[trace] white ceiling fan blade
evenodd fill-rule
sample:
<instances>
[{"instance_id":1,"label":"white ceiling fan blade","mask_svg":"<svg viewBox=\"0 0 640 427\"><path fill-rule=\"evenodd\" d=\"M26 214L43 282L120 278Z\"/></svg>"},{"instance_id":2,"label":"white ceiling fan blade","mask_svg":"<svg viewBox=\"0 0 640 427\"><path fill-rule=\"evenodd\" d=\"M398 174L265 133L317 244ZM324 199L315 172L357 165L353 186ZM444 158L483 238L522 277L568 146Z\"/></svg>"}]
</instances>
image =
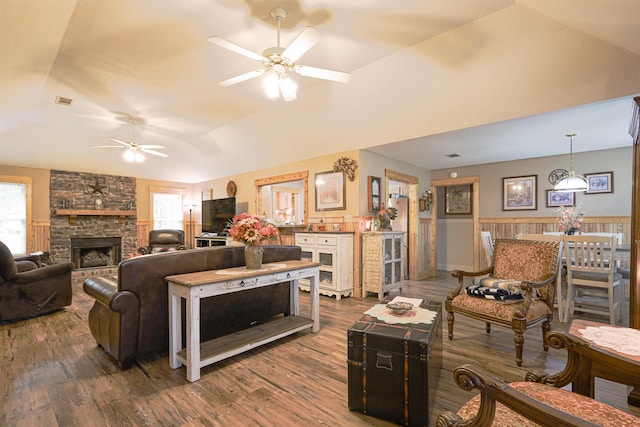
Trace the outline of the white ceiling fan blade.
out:
<instances>
[{"instance_id":1,"label":"white ceiling fan blade","mask_svg":"<svg viewBox=\"0 0 640 427\"><path fill-rule=\"evenodd\" d=\"M125 148L125 147L117 145L107 145L103 146L91 146L91 148Z\"/></svg>"},{"instance_id":2,"label":"white ceiling fan blade","mask_svg":"<svg viewBox=\"0 0 640 427\"><path fill-rule=\"evenodd\" d=\"M168 156L167 154L152 150L145 148L141 148L141 150L142 152L158 156L167 158Z\"/></svg>"},{"instance_id":3,"label":"white ceiling fan blade","mask_svg":"<svg viewBox=\"0 0 640 427\"><path fill-rule=\"evenodd\" d=\"M109 138L110 140L121 144L127 147L130 147L132 144L129 142L122 141L114 138Z\"/></svg>"},{"instance_id":4,"label":"white ceiling fan blade","mask_svg":"<svg viewBox=\"0 0 640 427\"><path fill-rule=\"evenodd\" d=\"M349 81L351 76L349 73L342 72L319 68L311 67L307 66L297 65L294 69L295 72L303 76L316 78L328 80L338 82L345 83Z\"/></svg>"},{"instance_id":5,"label":"white ceiling fan blade","mask_svg":"<svg viewBox=\"0 0 640 427\"><path fill-rule=\"evenodd\" d=\"M221 38L216 36L208 37L208 41L219 46L252 59L259 61L263 61L268 60L263 56L254 52Z\"/></svg>"},{"instance_id":6,"label":"white ceiling fan blade","mask_svg":"<svg viewBox=\"0 0 640 427\"><path fill-rule=\"evenodd\" d=\"M145 144L144 145L140 145L138 146L142 149L165 149L166 147L162 145L149 145Z\"/></svg>"},{"instance_id":7,"label":"white ceiling fan blade","mask_svg":"<svg viewBox=\"0 0 640 427\"><path fill-rule=\"evenodd\" d=\"M283 52L281 56L292 62L294 62L307 52L309 49L319 41L322 35L318 30L312 27L306 27L290 45Z\"/></svg>"},{"instance_id":8,"label":"white ceiling fan blade","mask_svg":"<svg viewBox=\"0 0 640 427\"><path fill-rule=\"evenodd\" d=\"M258 70L251 71L237 76L223 81L218 83L220 85L225 87L239 83L259 76L263 74L267 70L263 69L256 69Z\"/></svg>"}]
</instances>

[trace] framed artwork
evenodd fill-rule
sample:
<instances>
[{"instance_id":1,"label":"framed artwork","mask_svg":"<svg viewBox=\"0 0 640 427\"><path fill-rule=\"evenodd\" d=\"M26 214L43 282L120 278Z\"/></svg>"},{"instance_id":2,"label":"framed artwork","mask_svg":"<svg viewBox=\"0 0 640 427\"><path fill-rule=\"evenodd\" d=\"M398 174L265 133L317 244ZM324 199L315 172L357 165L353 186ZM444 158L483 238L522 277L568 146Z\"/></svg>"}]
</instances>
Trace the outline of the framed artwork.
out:
<instances>
[{"instance_id":1,"label":"framed artwork","mask_svg":"<svg viewBox=\"0 0 640 427\"><path fill-rule=\"evenodd\" d=\"M560 192L552 190L547 190L547 202L546 206L549 207L572 206L575 206L575 192Z\"/></svg>"},{"instance_id":2,"label":"framed artwork","mask_svg":"<svg viewBox=\"0 0 640 427\"><path fill-rule=\"evenodd\" d=\"M372 176L368 176L368 208L370 212L376 212L380 210L381 206L380 200L381 198L381 193L380 189L381 185L381 178Z\"/></svg>"},{"instance_id":3,"label":"framed artwork","mask_svg":"<svg viewBox=\"0 0 640 427\"><path fill-rule=\"evenodd\" d=\"M503 211L520 210L537 210L537 175L531 175L527 176L509 177L503 179Z\"/></svg>"},{"instance_id":4,"label":"framed artwork","mask_svg":"<svg viewBox=\"0 0 640 427\"><path fill-rule=\"evenodd\" d=\"M463 185L447 186L445 188L445 215L455 215L472 214L472 197L471 199L472 187L470 184Z\"/></svg>"},{"instance_id":5,"label":"framed artwork","mask_svg":"<svg viewBox=\"0 0 640 427\"><path fill-rule=\"evenodd\" d=\"M585 192L588 194L609 193L613 193L613 172L602 172L598 173L586 174L584 175L589 185L589 190Z\"/></svg>"},{"instance_id":6,"label":"framed artwork","mask_svg":"<svg viewBox=\"0 0 640 427\"><path fill-rule=\"evenodd\" d=\"M316 211L341 210L346 208L345 193L345 175L343 171L336 172L328 171L330 172L315 173L315 203Z\"/></svg>"},{"instance_id":7,"label":"framed artwork","mask_svg":"<svg viewBox=\"0 0 640 427\"><path fill-rule=\"evenodd\" d=\"M211 189L203 189L201 193L201 197L202 201L211 200L212 200L212 194L213 190Z\"/></svg>"}]
</instances>

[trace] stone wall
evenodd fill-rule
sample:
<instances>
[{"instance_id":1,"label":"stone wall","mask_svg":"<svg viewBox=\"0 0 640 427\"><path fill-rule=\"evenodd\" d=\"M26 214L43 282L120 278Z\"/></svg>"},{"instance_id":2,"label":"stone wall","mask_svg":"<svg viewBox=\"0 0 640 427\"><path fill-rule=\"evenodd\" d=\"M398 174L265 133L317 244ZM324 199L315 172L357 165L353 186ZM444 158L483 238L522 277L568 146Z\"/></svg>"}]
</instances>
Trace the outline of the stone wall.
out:
<instances>
[{"instance_id":1,"label":"stone wall","mask_svg":"<svg viewBox=\"0 0 640 427\"><path fill-rule=\"evenodd\" d=\"M118 216L104 215L78 215L75 224L70 224L69 215L57 215L59 209L96 211L103 210L136 210L136 180L132 177L128 177L52 170L50 180L50 248L52 261L71 261L71 237L122 237L122 258L128 258L137 252L137 216L125 216L122 225Z\"/></svg>"}]
</instances>

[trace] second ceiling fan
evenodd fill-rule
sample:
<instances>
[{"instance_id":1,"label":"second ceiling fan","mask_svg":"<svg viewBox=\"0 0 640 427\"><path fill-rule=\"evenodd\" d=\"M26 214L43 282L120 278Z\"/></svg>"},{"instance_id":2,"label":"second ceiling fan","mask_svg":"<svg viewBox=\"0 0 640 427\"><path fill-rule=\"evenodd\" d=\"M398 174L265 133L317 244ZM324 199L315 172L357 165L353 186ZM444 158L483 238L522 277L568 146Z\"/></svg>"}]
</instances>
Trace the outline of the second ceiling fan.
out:
<instances>
[{"instance_id":1,"label":"second ceiling fan","mask_svg":"<svg viewBox=\"0 0 640 427\"><path fill-rule=\"evenodd\" d=\"M275 98L281 95L285 101L292 101L297 99L296 92L297 86L290 77L289 73L294 72L302 76L315 78L345 83L351 78L349 73L301 65L295 62L320 40L322 34L313 27L306 27L286 49L280 46L280 24L287 14L284 8L275 8L270 12L277 25L277 46L268 48L261 54L256 53L217 36L213 36L208 39L210 42L251 59L262 62L263 68L257 69L220 82L221 86L230 86L266 74L265 81L265 88L269 96Z\"/></svg>"}]
</instances>

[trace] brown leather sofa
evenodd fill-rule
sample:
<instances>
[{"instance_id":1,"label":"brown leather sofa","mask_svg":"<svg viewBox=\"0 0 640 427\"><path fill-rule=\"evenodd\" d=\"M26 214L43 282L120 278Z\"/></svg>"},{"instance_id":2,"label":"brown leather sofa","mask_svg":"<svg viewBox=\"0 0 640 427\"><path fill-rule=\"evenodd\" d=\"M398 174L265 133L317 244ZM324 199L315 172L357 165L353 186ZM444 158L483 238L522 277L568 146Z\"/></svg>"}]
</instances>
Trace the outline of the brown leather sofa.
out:
<instances>
[{"instance_id":1,"label":"brown leather sofa","mask_svg":"<svg viewBox=\"0 0 640 427\"><path fill-rule=\"evenodd\" d=\"M90 330L99 345L116 360L122 370L130 368L134 359L152 353L168 351L169 336L168 305L168 288L165 276L208 270L244 266L244 246L220 246L216 247L169 252L140 256L123 261L119 264L117 281L98 277L87 279L82 287L86 293L96 299L88 318ZM203 299L201 303L201 342L247 328L276 316L289 315L289 281L282 284ZM300 259L301 249L296 246L268 246L264 247L263 263Z\"/></svg>"},{"instance_id":2,"label":"brown leather sofa","mask_svg":"<svg viewBox=\"0 0 640 427\"><path fill-rule=\"evenodd\" d=\"M62 308L71 304L72 298L72 286L71 273L73 269L73 263L60 263L49 265L41 264L36 257L27 256L14 258L10 250L4 243L0 242L0 322L14 321L49 313Z\"/></svg>"}]
</instances>

